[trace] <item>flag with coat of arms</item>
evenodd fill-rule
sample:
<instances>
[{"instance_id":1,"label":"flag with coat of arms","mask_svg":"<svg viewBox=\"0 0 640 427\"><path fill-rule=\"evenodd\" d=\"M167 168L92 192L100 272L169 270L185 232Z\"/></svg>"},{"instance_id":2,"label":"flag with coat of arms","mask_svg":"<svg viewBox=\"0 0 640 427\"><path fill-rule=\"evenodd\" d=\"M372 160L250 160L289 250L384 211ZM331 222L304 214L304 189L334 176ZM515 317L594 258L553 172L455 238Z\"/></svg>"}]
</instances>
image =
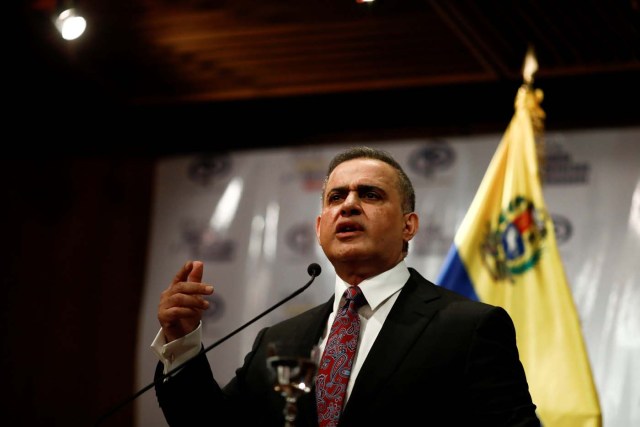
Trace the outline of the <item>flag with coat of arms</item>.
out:
<instances>
[{"instance_id":1,"label":"flag with coat of arms","mask_svg":"<svg viewBox=\"0 0 640 427\"><path fill-rule=\"evenodd\" d=\"M517 93L514 116L500 142L473 200L454 237L454 241L436 281L440 285L477 300L505 308L514 321L518 348L538 415L544 427L600 427L602 423L601 411L578 315L566 277L557 246L553 223L544 201L539 168L537 140L542 141L544 113L540 106L542 91L532 87L533 74L538 66L530 50L524 66L525 82Z\"/></svg>"}]
</instances>

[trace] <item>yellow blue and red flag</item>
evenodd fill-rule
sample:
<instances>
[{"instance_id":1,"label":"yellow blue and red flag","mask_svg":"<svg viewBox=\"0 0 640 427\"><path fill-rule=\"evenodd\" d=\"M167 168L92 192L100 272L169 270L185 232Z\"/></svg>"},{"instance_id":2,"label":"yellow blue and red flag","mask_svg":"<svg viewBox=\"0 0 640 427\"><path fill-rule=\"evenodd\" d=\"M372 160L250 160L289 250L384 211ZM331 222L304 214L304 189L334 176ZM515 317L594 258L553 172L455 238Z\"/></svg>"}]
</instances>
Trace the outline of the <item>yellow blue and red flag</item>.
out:
<instances>
[{"instance_id":1,"label":"yellow blue and red flag","mask_svg":"<svg viewBox=\"0 0 640 427\"><path fill-rule=\"evenodd\" d=\"M544 113L540 106L542 91L533 89L528 82L522 85L517 95L514 115L490 163L477 192L455 236L454 241L436 281L440 285L477 300L505 308L514 321L520 357L526 372L531 394L544 427L600 427L602 423L601 411L578 316L557 247L553 223L545 205L539 171L536 137L541 135Z\"/></svg>"}]
</instances>

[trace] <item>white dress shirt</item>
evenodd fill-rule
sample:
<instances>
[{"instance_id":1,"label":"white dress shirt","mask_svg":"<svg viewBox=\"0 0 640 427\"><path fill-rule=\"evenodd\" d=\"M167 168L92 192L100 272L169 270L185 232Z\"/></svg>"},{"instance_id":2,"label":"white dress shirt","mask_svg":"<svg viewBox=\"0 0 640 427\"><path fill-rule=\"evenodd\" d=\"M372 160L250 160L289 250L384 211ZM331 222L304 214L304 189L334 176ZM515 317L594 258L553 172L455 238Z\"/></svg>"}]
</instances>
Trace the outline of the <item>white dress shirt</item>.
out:
<instances>
[{"instance_id":1,"label":"white dress shirt","mask_svg":"<svg viewBox=\"0 0 640 427\"><path fill-rule=\"evenodd\" d=\"M353 386L361 367L365 360L402 288L408 279L410 274L404 261L402 261L393 268L374 277L365 280L358 285L367 301L367 303L358 310L361 322L358 348L354 359L345 397L346 401L351 393ZM161 328L151 345L152 349L163 363L165 374L183 363L200 352L202 339L202 323L194 331L182 338L167 343ZM330 329L334 319L343 294L349 285L336 275L334 290L335 295L333 310L328 319L323 335L319 344L319 358L324 350Z\"/></svg>"},{"instance_id":2,"label":"white dress shirt","mask_svg":"<svg viewBox=\"0 0 640 427\"><path fill-rule=\"evenodd\" d=\"M360 318L360 330L358 346L354 358L345 396L345 402L348 400L359 372L384 323L402 288L409 278L410 274L403 260L393 268L371 278L365 280L358 285L367 301L368 302L357 310ZM335 295L333 310L328 319L320 345L319 354L323 353L328 337L328 333L332 325L343 294L349 285L337 276L334 289Z\"/></svg>"}]
</instances>

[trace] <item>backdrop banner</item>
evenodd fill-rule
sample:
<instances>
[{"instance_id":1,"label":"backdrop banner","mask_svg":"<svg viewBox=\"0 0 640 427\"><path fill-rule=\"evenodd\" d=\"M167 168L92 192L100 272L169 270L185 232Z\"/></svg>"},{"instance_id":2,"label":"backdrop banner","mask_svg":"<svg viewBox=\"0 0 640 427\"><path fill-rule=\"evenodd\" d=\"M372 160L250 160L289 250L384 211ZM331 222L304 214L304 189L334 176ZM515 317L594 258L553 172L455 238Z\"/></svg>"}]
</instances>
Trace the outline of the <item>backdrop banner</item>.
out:
<instances>
[{"instance_id":1,"label":"backdrop banner","mask_svg":"<svg viewBox=\"0 0 640 427\"><path fill-rule=\"evenodd\" d=\"M157 310L160 295L185 260L202 260L205 264L204 280L216 289L203 321L204 346L215 342L308 282L307 266L313 262L320 264L323 272L309 289L208 353L213 372L222 386L230 379L248 351L259 329L326 301L332 294L335 274L315 239L315 220L321 208L320 191L328 163L335 153L352 145L338 142L321 145L228 152L213 152L163 158L156 163L154 198L145 285L140 315L136 360L136 391L152 382L157 358L149 347L158 331ZM630 427L640 424L640 231L640 128L546 132L543 191L548 211L553 218L558 248L577 309L599 397L605 426ZM407 263L434 282L454 238L503 135L497 134L449 138L370 141L363 144L391 151L414 183L417 199L416 210L420 216L420 231L411 243ZM167 426L152 390L136 400L136 426Z\"/></svg>"}]
</instances>

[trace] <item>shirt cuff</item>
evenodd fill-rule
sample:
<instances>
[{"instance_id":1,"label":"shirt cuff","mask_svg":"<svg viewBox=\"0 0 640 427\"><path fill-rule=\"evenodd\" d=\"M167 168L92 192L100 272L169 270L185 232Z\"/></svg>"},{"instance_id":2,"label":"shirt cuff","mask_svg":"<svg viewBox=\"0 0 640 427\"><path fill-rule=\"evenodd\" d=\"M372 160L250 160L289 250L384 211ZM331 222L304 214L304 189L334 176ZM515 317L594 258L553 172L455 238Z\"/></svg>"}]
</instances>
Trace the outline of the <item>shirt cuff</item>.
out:
<instances>
[{"instance_id":1,"label":"shirt cuff","mask_svg":"<svg viewBox=\"0 0 640 427\"><path fill-rule=\"evenodd\" d=\"M199 353L202 346L202 323L200 323L196 329L183 337L167 343L162 329L160 329L150 347L156 354L164 366L163 374L167 374L171 370L176 368Z\"/></svg>"}]
</instances>

